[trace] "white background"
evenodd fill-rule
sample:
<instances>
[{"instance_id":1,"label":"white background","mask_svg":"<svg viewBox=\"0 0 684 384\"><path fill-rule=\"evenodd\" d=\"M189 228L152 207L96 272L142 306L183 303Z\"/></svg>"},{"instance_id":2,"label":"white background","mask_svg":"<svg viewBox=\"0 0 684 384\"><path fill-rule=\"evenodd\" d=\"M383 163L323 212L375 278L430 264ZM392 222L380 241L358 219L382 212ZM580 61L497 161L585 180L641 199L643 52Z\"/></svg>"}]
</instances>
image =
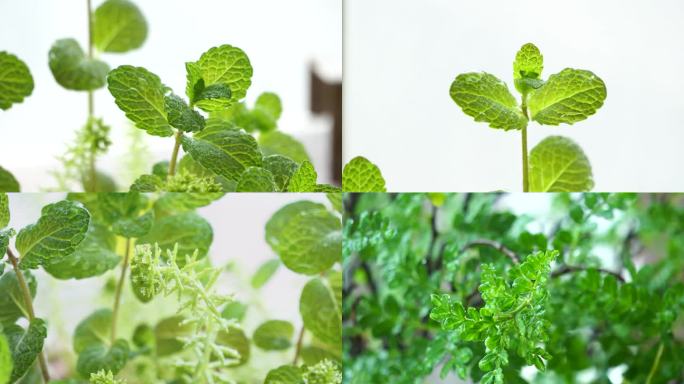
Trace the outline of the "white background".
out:
<instances>
[{"instance_id":1,"label":"white background","mask_svg":"<svg viewBox=\"0 0 684 384\"><path fill-rule=\"evenodd\" d=\"M309 65L316 65L326 78L340 80L342 69L342 4L340 0L192 0L137 0L137 4L145 15L149 28L148 38L140 49L122 54L102 54L101 58L114 67L124 64L143 66L156 74L179 94L184 94L186 73L184 63L197 60L204 51L221 44L230 44L245 50L255 70L247 98L249 106L262 91L274 91L281 97L284 109L279 128L303 140L323 182L329 182L331 119L311 115L309 111ZM48 67L48 51L56 39L71 37L76 38L85 50L87 42L87 13L85 0L0 0L0 49L14 54L27 63L34 77L35 89L30 97L6 111L0 111L0 165L13 172L26 192L55 185L47 171L60 167L55 158L64 152L65 144L73 141L75 131L85 123L87 110L87 93L66 90L56 83ZM129 147L128 132L131 128L123 112L118 109L108 91L104 88L95 92L95 110L112 128L113 145L108 156L101 163L106 170L121 175L128 174L122 165ZM170 159L173 144L172 138L162 139L145 135L153 160ZM101 4L102 0L93 0L93 8Z\"/></svg>"},{"instance_id":2,"label":"white background","mask_svg":"<svg viewBox=\"0 0 684 384\"><path fill-rule=\"evenodd\" d=\"M521 44L532 42L539 47L544 57L544 78L567 67L591 70L605 81L608 95L604 106L586 120L571 126L550 127L531 123L528 128L529 149L548 135L562 135L573 139L583 148L593 167L596 191L684 191L684 95L684 52L681 48L684 34L684 3L676 0L648 1L625 0L554 2L536 0L494 1L406 0L345 0L345 40L344 159L362 155L379 165L391 191L463 191L522 190L520 132L496 130L465 115L449 96L449 87L458 73L486 71L507 82L511 91L518 97L512 83L512 61Z\"/></svg>"}]
</instances>

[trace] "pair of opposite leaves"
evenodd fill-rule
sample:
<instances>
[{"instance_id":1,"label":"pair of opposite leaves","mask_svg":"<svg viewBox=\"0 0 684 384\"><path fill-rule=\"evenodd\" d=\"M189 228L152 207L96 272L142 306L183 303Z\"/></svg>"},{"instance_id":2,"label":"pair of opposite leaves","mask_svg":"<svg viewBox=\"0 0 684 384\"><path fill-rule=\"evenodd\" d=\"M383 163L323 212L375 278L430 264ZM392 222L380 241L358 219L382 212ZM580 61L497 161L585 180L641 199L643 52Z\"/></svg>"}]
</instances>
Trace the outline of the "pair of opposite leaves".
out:
<instances>
[{"instance_id":1,"label":"pair of opposite leaves","mask_svg":"<svg viewBox=\"0 0 684 384\"><path fill-rule=\"evenodd\" d=\"M543 57L537 47L528 43L519 50L513 64L515 88L522 94L523 104L519 105L504 82L489 73L466 73L458 75L452 84L450 90L451 97L464 112L479 122L486 122L493 128L508 130L515 129L526 129L529 120L533 120L543 125L571 124L586 119L602 106L607 94L604 82L590 71L577 69L567 68L556 74L552 75L545 81L540 78L543 68ZM585 191L594 187L590 163L581 148L570 139L559 136L550 136L543 140L531 151L529 168L530 178L529 191L536 192Z\"/></svg>"}]
</instances>

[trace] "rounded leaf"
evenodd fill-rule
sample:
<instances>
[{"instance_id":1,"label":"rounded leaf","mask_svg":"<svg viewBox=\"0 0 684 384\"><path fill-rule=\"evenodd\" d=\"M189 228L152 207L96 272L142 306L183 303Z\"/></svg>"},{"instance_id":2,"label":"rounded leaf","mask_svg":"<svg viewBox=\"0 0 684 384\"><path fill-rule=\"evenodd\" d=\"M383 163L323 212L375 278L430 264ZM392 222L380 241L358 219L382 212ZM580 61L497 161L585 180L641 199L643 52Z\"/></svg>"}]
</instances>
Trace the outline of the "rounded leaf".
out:
<instances>
[{"instance_id":1,"label":"rounded leaf","mask_svg":"<svg viewBox=\"0 0 684 384\"><path fill-rule=\"evenodd\" d=\"M105 85L109 66L105 62L87 57L81 47L76 40L70 38L56 41L51 48L49 52L49 66L56 81L62 86L67 89L85 91L99 89Z\"/></svg>"},{"instance_id":2,"label":"rounded leaf","mask_svg":"<svg viewBox=\"0 0 684 384\"><path fill-rule=\"evenodd\" d=\"M20 192L20 184L11 172L0 166L0 192Z\"/></svg>"},{"instance_id":3,"label":"rounded leaf","mask_svg":"<svg viewBox=\"0 0 684 384\"><path fill-rule=\"evenodd\" d=\"M262 323L255 331L253 337L254 343L260 348L266 350L283 350L287 349L292 345L291 341L294 334L294 327L290 322L279 320L272 320Z\"/></svg>"},{"instance_id":4,"label":"rounded leaf","mask_svg":"<svg viewBox=\"0 0 684 384\"><path fill-rule=\"evenodd\" d=\"M315 337L325 343L337 346L341 344L341 333L342 315L339 310L340 306L337 302L336 295L331 288L327 285L319 278L315 278L307 283L302 292L300 299L300 312L306 329L310 331Z\"/></svg>"},{"instance_id":5,"label":"rounded leaf","mask_svg":"<svg viewBox=\"0 0 684 384\"><path fill-rule=\"evenodd\" d=\"M594 186L591 167L588 159L580 147L570 139L559 136L551 136L544 139L531 150L529 163L530 185L530 192L581 192L591 190Z\"/></svg>"},{"instance_id":6,"label":"rounded leaf","mask_svg":"<svg viewBox=\"0 0 684 384\"><path fill-rule=\"evenodd\" d=\"M105 52L126 52L141 47L147 37L148 27L145 18L139 8L133 2L126 0L108 0L103 3L95 10L93 20L93 43L98 50Z\"/></svg>"},{"instance_id":7,"label":"rounded leaf","mask_svg":"<svg viewBox=\"0 0 684 384\"><path fill-rule=\"evenodd\" d=\"M344 166L342 177L342 183L344 192L385 192L386 190L384 179L379 168L364 157L357 156Z\"/></svg>"},{"instance_id":8,"label":"rounded leaf","mask_svg":"<svg viewBox=\"0 0 684 384\"><path fill-rule=\"evenodd\" d=\"M34 86L33 79L29 69L25 63L14 55L2 50L0 53L0 109L5 110L9 109L13 104L23 102L23 99L32 93ZM0 191L4 191L0 180Z\"/></svg>"}]
</instances>

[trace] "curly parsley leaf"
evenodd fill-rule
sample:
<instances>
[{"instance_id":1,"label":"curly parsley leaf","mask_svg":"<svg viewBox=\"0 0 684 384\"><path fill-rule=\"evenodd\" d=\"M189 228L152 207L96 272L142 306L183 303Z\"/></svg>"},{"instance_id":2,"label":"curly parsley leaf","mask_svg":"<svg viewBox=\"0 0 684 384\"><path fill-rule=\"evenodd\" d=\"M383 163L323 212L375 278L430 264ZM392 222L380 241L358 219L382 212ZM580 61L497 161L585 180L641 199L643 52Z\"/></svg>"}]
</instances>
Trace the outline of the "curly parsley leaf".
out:
<instances>
[{"instance_id":1,"label":"curly parsley leaf","mask_svg":"<svg viewBox=\"0 0 684 384\"><path fill-rule=\"evenodd\" d=\"M66 89L83 91L99 89L105 85L109 67L107 63L97 59L88 58L81 47L76 40L69 38L57 40L52 46L49 52L49 66L56 81Z\"/></svg>"},{"instance_id":2,"label":"curly parsley leaf","mask_svg":"<svg viewBox=\"0 0 684 384\"><path fill-rule=\"evenodd\" d=\"M344 166L342 177L342 189L346 192L386 192L385 181L379 168L364 157L357 156Z\"/></svg>"},{"instance_id":3,"label":"curly parsley leaf","mask_svg":"<svg viewBox=\"0 0 684 384\"><path fill-rule=\"evenodd\" d=\"M30 96L34 88L33 78L27 65L17 57L5 51L0 51L0 109L5 110L9 109L13 104L23 102L24 98Z\"/></svg>"},{"instance_id":4,"label":"curly parsley leaf","mask_svg":"<svg viewBox=\"0 0 684 384\"><path fill-rule=\"evenodd\" d=\"M530 182L530 192L577 192L591 190L594 186L591 167L588 159L580 147L570 139L559 136L550 136L543 140L532 149L529 162Z\"/></svg>"},{"instance_id":5,"label":"curly parsley leaf","mask_svg":"<svg viewBox=\"0 0 684 384\"><path fill-rule=\"evenodd\" d=\"M148 29L147 23L144 16L138 7L130 1L126 0L107 0L96 9L93 16L93 43L98 50L105 52L112 52L121 53L136 49L142 46L147 37Z\"/></svg>"}]
</instances>

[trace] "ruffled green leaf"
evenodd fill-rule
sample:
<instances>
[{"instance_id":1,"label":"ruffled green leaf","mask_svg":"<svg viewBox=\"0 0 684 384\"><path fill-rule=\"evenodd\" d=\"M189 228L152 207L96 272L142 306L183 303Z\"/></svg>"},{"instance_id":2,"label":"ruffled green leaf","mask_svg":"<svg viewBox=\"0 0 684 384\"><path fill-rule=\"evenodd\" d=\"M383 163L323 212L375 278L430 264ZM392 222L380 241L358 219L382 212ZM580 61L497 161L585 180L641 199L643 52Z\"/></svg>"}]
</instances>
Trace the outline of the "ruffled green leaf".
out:
<instances>
[{"instance_id":1,"label":"ruffled green leaf","mask_svg":"<svg viewBox=\"0 0 684 384\"><path fill-rule=\"evenodd\" d=\"M204 118L200 113L189 107L185 101L175 94L170 94L165 96L165 107L167 114L167 118L170 125L184 132L194 132L201 131L205 126L205 122Z\"/></svg>"},{"instance_id":2,"label":"ruffled green leaf","mask_svg":"<svg viewBox=\"0 0 684 384\"><path fill-rule=\"evenodd\" d=\"M314 192L317 185L317 173L312 164L308 161L303 161L292 176L288 188L288 192Z\"/></svg>"},{"instance_id":3,"label":"ruffled green leaf","mask_svg":"<svg viewBox=\"0 0 684 384\"><path fill-rule=\"evenodd\" d=\"M76 40L69 38L59 40L54 43L49 52L49 66L56 81L66 89L83 91L99 89L105 85L109 68L108 64L100 60L87 57L81 47Z\"/></svg>"},{"instance_id":4,"label":"ruffled green leaf","mask_svg":"<svg viewBox=\"0 0 684 384\"><path fill-rule=\"evenodd\" d=\"M36 318L29 323L27 330L25 330L18 325L11 325L5 328L4 332L9 344L13 360L14 366L10 380L12 383L21 378L31 367L36 360L38 356L42 352L44 341L47 335L47 328L43 319Z\"/></svg>"},{"instance_id":5,"label":"ruffled green leaf","mask_svg":"<svg viewBox=\"0 0 684 384\"><path fill-rule=\"evenodd\" d=\"M386 190L384 179L379 168L364 157L359 156L354 158L344 166L342 177L342 187L345 192L385 192Z\"/></svg>"},{"instance_id":6,"label":"ruffled green leaf","mask_svg":"<svg viewBox=\"0 0 684 384\"><path fill-rule=\"evenodd\" d=\"M30 96L34 87L33 78L27 65L21 60L15 56L3 50L0 54L0 109L7 110L14 104L23 102L24 98ZM0 190L4 190L3 189L0 183Z\"/></svg>"},{"instance_id":7,"label":"ruffled green leaf","mask_svg":"<svg viewBox=\"0 0 684 384\"><path fill-rule=\"evenodd\" d=\"M193 159L212 172L229 180L238 181L245 170L250 167L262 167L262 155L254 138L250 135L244 132L236 130L210 130L208 128L196 134L193 138L182 136L182 148L191 155Z\"/></svg>"},{"instance_id":8,"label":"ruffled green leaf","mask_svg":"<svg viewBox=\"0 0 684 384\"><path fill-rule=\"evenodd\" d=\"M105 221L110 224L113 232L118 235L129 238L138 238L143 236L149 232L152 226L154 219L154 212L147 209L148 200L146 196L136 191L132 191L127 193L115 193L99 194L98 199L100 211Z\"/></svg>"},{"instance_id":9,"label":"ruffled green leaf","mask_svg":"<svg viewBox=\"0 0 684 384\"><path fill-rule=\"evenodd\" d=\"M300 166L297 163L289 158L281 155L270 155L263 158L263 167L269 171L273 176L276 186L277 191L287 191L291 179Z\"/></svg>"},{"instance_id":10,"label":"ruffled green leaf","mask_svg":"<svg viewBox=\"0 0 684 384\"><path fill-rule=\"evenodd\" d=\"M3 228L7 226L10 220L9 201L8 194L0 192L0 228Z\"/></svg>"},{"instance_id":11,"label":"ruffled green leaf","mask_svg":"<svg viewBox=\"0 0 684 384\"><path fill-rule=\"evenodd\" d=\"M211 225L204 218L193 212L188 212L160 218L155 221L149 233L145 236L139 238L137 244L148 244L153 245L157 243L165 255L167 250L172 250L177 242L178 246L178 254L179 258L177 261L180 266L185 265L185 256L192 256L196 249L198 252L198 258L202 258L206 256L213 239L213 231Z\"/></svg>"},{"instance_id":12,"label":"ruffled green leaf","mask_svg":"<svg viewBox=\"0 0 684 384\"><path fill-rule=\"evenodd\" d=\"M239 180L236 190L238 192L274 192L277 188L273 174L267 169L258 167L249 167L244 171Z\"/></svg>"},{"instance_id":13,"label":"ruffled green leaf","mask_svg":"<svg viewBox=\"0 0 684 384\"><path fill-rule=\"evenodd\" d=\"M549 136L531 150L529 162L530 192L579 192L591 190L594 186L591 167L588 159L580 147L570 139L558 136Z\"/></svg>"}]
</instances>

